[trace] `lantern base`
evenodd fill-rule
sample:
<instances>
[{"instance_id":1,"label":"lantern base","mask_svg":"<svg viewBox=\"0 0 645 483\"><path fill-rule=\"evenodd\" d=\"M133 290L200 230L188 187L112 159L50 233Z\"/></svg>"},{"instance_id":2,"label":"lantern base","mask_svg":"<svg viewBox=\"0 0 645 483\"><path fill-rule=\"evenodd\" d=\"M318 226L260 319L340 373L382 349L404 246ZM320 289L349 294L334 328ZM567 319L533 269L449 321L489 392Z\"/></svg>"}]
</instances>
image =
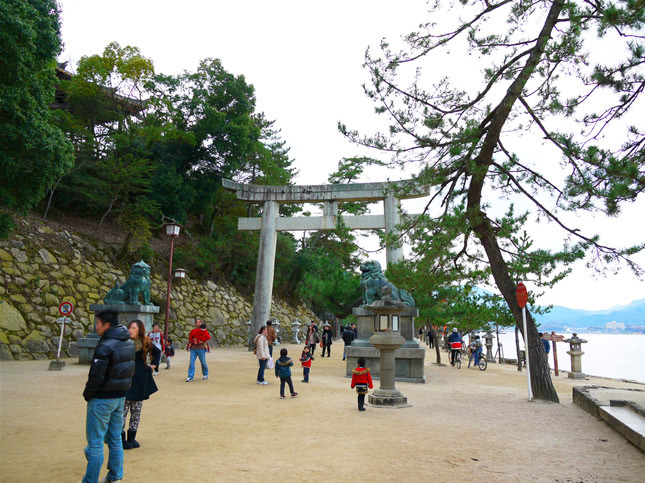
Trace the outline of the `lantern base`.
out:
<instances>
[{"instance_id":1,"label":"lantern base","mask_svg":"<svg viewBox=\"0 0 645 483\"><path fill-rule=\"evenodd\" d=\"M375 406L396 407L408 406L407 401L407 397L403 396L398 390L388 390L378 389L368 396L368 403Z\"/></svg>"},{"instance_id":2,"label":"lantern base","mask_svg":"<svg viewBox=\"0 0 645 483\"><path fill-rule=\"evenodd\" d=\"M583 373L579 372L568 372L568 378L575 379L585 379L586 377L587 376Z\"/></svg>"}]
</instances>

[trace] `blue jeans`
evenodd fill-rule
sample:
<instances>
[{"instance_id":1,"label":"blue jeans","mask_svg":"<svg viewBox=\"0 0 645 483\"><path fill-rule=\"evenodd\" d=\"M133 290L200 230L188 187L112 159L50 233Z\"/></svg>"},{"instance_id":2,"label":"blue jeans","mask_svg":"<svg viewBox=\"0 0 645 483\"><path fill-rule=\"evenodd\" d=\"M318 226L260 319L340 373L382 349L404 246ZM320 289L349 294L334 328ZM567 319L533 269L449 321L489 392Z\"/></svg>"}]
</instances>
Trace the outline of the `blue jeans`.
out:
<instances>
[{"instance_id":1,"label":"blue jeans","mask_svg":"<svg viewBox=\"0 0 645 483\"><path fill-rule=\"evenodd\" d=\"M259 368L257 377L257 381L259 382L263 382L264 380L264 372L266 367L267 361L266 359L262 360L263 359L259 359Z\"/></svg>"},{"instance_id":2,"label":"blue jeans","mask_svg":"<svg viewBox=\"0 0 645 483\"><path fill-rule=\"evenodd\" d=\"M121 437L121 433L123 422L123 409L125 397L120 398L106 399L93 398L87 404L86 427L86 437L88 444L85 449L85 455L88 462L85 476L81 482L86 483L98 483L101 469L104 460L103 449L104 441L109 447L108 469L107 480L119 480L123 478L123 449Z\"/></svg>"},{"instance_id":3,"label":"blue jeans","mask_svg":"<svg viewBox=\"0 0 645 483\"><path fill-rule=\"evenodd\" d=\"M310 367L303 367L303 373L304 381L306 382L310 381L309 380Z\"/></svg>"},{"instance_id":4,"label":"blue jeans","mask_svg":"<svg viewBox=\"0 0 645 483\"><path fill-rule=\"evenodd\" d=\"M199 358L201 365L202 372L203 376L208 376L208 367L206 362L205 353L205 349L191 349L190 356L190 360L188 372L188 377L193 379L195 372L195 361L197 357Z\"/></svg>"},{"instance_id":5,"label":"blue jeans","mask_svg":"<svg viewBox=\"0 0 645 483\"><path fill-rule=\"evenodd\" d=\"M476 367L479 363L480 358L483 351L483 349L481 348L477 348L474 353L474 363Z\"/></svg>"},{"instance_id":6,"label":"blue jeans","mask_svg":"<svg viewBox=\"0 0 645 483\"><path fill-rule=\"evenodd\" d=\"M270 344L269 347L269 351L271 358L273 354L273 344Z\"/></svg>"}]
</instances>

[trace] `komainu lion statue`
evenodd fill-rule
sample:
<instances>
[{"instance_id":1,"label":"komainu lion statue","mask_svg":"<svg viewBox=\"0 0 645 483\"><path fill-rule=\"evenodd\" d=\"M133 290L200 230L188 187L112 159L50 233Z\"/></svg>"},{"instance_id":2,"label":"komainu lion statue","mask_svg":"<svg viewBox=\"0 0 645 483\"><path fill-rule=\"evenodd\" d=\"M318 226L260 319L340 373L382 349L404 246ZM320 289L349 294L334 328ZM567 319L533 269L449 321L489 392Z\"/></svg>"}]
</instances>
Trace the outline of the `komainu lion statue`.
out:
<instances>
[{"instance_id":1,"label":"komainu lion statue","mask_svg":"<svg viewBox=\"0 0 645 483\"><path fill-rule=\"evenodd\" d=\"M151 285L150 278L150 267L142 260L132 266L128 280L120 287L118 281L114 288L110 290L104 299L104 304L120 304L139 305L139 294L143 296L144 305L152 305L150 301L150 289Z\"/></svg>"},{"instance_id":2,"label":"komainu lion statue","mask_svg":"<svg viewBox=\"0 0 645 483\"><path fill-rule=\"evenodd\" d=\"M404 290L399 289L393 284L385 278L380 263L374 260L369 260L362 264L360 268L362 272L360 286L362 290L363 300L363 305L370 305L376 300L380 300L382 296L381 290L383 286L388 286L392 289L391 300L399 301L411 307L415 307L415 302L412 296Z\"/></svg>"}]
</instances>

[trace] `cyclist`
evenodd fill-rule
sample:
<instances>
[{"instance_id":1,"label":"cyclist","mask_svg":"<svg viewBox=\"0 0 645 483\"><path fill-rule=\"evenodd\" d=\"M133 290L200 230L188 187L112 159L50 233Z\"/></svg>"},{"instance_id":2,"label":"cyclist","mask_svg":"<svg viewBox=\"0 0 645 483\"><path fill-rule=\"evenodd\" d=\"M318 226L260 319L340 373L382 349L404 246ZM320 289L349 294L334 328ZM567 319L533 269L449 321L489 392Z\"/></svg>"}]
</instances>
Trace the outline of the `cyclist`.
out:
<instances>
[{"instance_id":1,"label":"cyclist","mask_svg":"<svg viewBox=\"0 0 645 483\"><path fill-rule=\"evenodd\" d=\"M478 335L474 337L476 338L475 339L471 344L471 352L474 358L474 364L476 368L479 364L479 360L483 351L483 346L479 335Z\"/></svg>"},{"instance_id":2,"label":"cyclist","mask_svg":"<svg viewBox=\"0 0 645 483\"><path fill-rule=\"evenodd\" d=\"M459 349L454 349L452 345L454 343L461 343L462 340L457 328L455 326L452 331L448 338L449 343L451 344L450 361L451 365L455 366L455 362Z\"/></svg>"}]
</instances>

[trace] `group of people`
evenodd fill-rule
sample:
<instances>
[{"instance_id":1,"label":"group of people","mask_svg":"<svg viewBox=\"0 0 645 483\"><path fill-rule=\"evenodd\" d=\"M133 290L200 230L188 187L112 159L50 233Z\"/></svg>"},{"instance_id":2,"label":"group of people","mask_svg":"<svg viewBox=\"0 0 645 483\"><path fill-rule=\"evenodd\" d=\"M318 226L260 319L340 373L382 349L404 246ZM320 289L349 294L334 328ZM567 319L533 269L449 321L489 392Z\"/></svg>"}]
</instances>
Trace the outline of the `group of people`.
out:
<instances>
[{"instance_id":1,"label":"group of people","mask_svg":"<svg viewBox=\"0 0 645 483\"><path fill-rule=\"evenodd\" d=\"M87 403L86 429L87 445L85 449L87 465L83 483L98 483L103 460L103 443L108 444L109 454L107 467L108 473L102 482L119 482L123 476L123 451L141 447L136 437L140 425L143 402L158 390L154 376L159 374L161 355L165 355L166 369L170 369L170 360L176 354L171 339L165 340L158 324L154 324L151 332L147 334L144 323L139 320L129 321L126 327L119 324L118 313L104 310L96 315L96 331L100 338L94 353L83 396ZM289 387L291 397L297 397L291 376L291 368L294 364L285 347L280 350L280 357L273 363L273 345L277 337L270 320L266 326L262 326L254 341L254 351L259 362L257 384L268 385L263 375L270 360L273 365L276 378L280 378L280 398L285 399L285 386ZM313 320L308 328L305 346L299 359L303 372L302 383L308 383L316 345L320 343L323 356L331 357L331 346L333 342L333 330L326 323L319 338L317 324ZM186 383L194 380L196 359L200 361L203 379L208 380L208 368L206 356L211 338L206 325L196 318L195 328L190 331L187 349L191 353ZM365 358L358 358L358 366L353 370L351 387L357 390L359 411L365 411L364 403L365 395L373 385L369 369L365 365ZM342 337L346 349L357 336L356 325L342 328ZM343 361L347 357L344 350Z\"/></svg>"},{"instance_id":2,"label":"group of people","mask_svg":"<svg viewBox=\"0 0 645 483\"><path fill-rule=\"evenodd\" d=\"M170 369L170 360L176 354L171 339L165 340L158 324L153 324L152 331L147 334L144 323L140 320L132 320L125 326L119 324L118 313L104 310L96 315L96 332L101 337L95 349L83 395L87 403L86 430L87 444L85 451L87 466L83 483L98 483L103 460L103 443L107 443L109 449L108 474L101 482L121 481L123 474L123 451L141 447L136 437L140 425L143 402L158 390L153 376L158 374L162 352L165 356L166 369ZM204 356L208 349L208 342L211 338L201 320L197 318L195 328L190 332L187 350L191 351L187 382L194 380L195 360L199 358L204 379L208 379L208 367Z\"/></svg>"}]
</instances>

